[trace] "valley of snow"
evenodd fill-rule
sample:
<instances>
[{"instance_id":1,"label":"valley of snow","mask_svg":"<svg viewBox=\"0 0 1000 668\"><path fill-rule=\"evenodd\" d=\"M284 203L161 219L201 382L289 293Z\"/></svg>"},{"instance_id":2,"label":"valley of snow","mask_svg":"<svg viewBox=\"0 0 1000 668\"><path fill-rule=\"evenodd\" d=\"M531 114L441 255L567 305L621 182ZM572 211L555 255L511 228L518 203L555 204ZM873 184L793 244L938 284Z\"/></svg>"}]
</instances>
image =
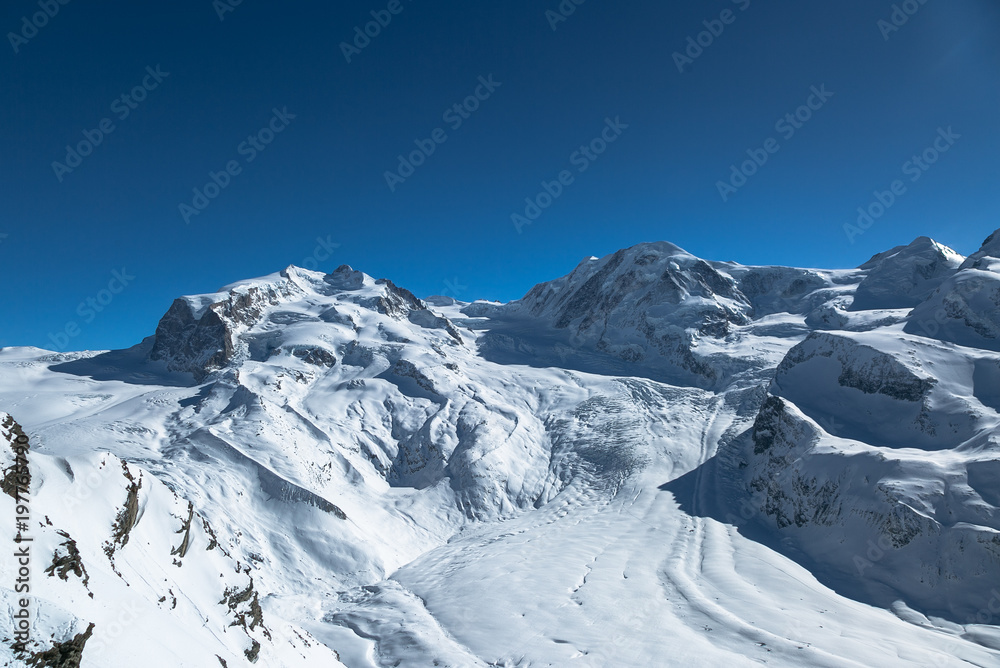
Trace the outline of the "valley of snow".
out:
<instances>
[{"instance_id":1,"label":"valley of snow","mask_svg":"<svg viewBox=\"0 0 1000 668\"><path fill-rule=\"evenodd\" d=\"M642 244L581 265L510 304L416 296L345 266L328 275L297 268L175 301L152 336L130 350L62 354L31 348L0 348L0 537L9 546L0 560L0 656L9 666L44 662L47 650L78 653L88 666L484 666L1000 666L1000 233L968 259L926 237L876 256L856 270L815 270L703 261L668 243ZM14 444L22 433L30 442L33 626L27 653L14 653L16 594Z\"/></svg>"}]
</instances>

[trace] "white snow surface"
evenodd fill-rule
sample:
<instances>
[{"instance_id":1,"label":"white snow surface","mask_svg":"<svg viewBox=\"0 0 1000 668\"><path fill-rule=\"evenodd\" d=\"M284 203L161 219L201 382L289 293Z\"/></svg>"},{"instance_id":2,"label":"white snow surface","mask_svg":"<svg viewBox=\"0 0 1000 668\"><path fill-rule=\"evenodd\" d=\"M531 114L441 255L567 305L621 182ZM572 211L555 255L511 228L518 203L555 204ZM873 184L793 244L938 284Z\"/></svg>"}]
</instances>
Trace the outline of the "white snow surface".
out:
<instances>
[{"instance_id":1,"label":"white snow surface","mask_svg":"<svg viewBox=\"0 0 1000 668\"><path fill-rule=\"evenodd\" d=\"M643 244L604 258L587 258L568 276L540 285L513 304L427 299L344 266L329 275L295 268L176 301L153 337L126 351L57 354L33 348L0 348L0 467L12 467L18 424L30 440L33 627L30 653L42 652L94 627L82 650L82 666L453 666L1000 666L1000 455L1000 358L988 328L951 307L933 331L913 331L919 316L966 298L955 286L1000 283L988 243L973 266L948 248L920 238L850 271L757 267L701 260L669 243ZM28 665L12 649L17 564L8 548L0 562L0 656L8 665ZM0 493L0 538L15 546L15 499ZM852 301L867 282L871 309Z\"/></svg>"}]
</instances>

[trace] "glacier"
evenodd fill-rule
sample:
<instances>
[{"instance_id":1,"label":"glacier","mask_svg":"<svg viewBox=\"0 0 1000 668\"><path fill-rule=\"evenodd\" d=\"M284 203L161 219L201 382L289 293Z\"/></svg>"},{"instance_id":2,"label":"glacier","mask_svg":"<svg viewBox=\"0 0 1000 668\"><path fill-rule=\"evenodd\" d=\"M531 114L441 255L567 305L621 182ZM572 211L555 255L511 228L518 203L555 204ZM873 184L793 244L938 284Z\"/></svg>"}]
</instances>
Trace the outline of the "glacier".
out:
<instances>
[{"instance_id":1,"label":"glacier","mask_svg":"<svg viewBox=\"0 0 1000 668\"><path fill-rule=\"evenodd\" d=\"M15 442L29 439L31 564L32 634L25 652L14 652L17 561L0 558L1 656L8 665L157 666L678 666L1000 666L1000 231L968 258L926 237L877 255L853 270L755 266L703 260L668 242L644 243L580 265L509 304L417 295L345 265L329 274L294 267L174 301L151 336L128 350L57 353L29 347L0 348L0 467L4 472L0 536L16 545Z\"/></svg>"}]
</instances>

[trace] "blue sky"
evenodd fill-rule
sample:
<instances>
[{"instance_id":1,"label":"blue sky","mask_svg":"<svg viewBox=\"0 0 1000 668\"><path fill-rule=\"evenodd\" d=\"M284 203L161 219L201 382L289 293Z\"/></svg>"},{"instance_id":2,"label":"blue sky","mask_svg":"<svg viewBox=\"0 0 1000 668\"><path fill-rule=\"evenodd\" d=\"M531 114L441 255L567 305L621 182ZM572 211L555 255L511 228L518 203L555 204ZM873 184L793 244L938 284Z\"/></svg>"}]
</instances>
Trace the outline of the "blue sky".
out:
<instances>
[{"instance_id":1,"label":"blue sky","mask_svg":"<svg viewBox=\"0 0 1000 668\"><path fill-rule=\"evenodd\" d=\"M909 2L913 15L893 14L893 3L864 0L829 2L730 0L696 3L571 1L545 0L494 3L377 1L279 5L251 0L151 0L145 3L11 0L0 11L4 43L0 48L0 254L4 270L0 345L32 345L70 350L128 347L150 334L176 295L213 291L226 283L306 263L330 272L343 262L427 296L448 292L463 299L520 297L534 284L567 273L585 256L602 255L643 241L668 240L708 259L821 267L854 267L879 251L926 234L969 254L999 223L1000 6L989 0ZM893 187L902 193L860 235L843 229ZM911 159L926 152L935 162L915 169ZM398 160L420 150L413 173ZM733 164L753 175L733 179ZM833 95L822 101L811 91L824 88ZM515 226L527 210L538 219ZM533 212L525 198L548 206ZM68 156L67 145L89 155Z\"/></svg>"}]
</instances>

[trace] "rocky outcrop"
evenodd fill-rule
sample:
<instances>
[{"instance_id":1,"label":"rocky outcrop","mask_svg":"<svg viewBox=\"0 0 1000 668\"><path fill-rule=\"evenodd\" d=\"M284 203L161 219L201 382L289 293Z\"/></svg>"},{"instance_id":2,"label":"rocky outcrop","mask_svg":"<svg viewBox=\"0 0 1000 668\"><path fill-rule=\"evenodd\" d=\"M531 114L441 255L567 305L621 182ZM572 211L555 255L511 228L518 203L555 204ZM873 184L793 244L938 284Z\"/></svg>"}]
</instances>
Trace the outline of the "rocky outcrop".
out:
<instances>
[{"instance_id":1,"label":"rocky outcrop","mask_svg":"<svg viewBox=\"0 0 1000 668\"><path fill-rule=\"evenodd\" d=\"M293 346L289 351L293 356L313 366L332 368L337 364L337 358L332 352L320 347Z\"/></svg>"},{"instance_id":2,"label":"rocky outcrop","mask_svg":"<svg viewBox=\"0 0 1000 668\"><path fill-rule=\"evenodd\" d=\"M181 298L176 300L158 324L152 349L149 356L152 361L166 361L168 370L192 373L199 382L210 372L222 368L232 360L237 352L239 331L257 322L267 307L277 305L282 297L291 292L288 283L277 284L234 289L214 301L204 304L208 299Z\"/></svg>"},{"instance_id":3,"label":"rocky outcrop","mask_svg":"<svg viewBox=\"0 0 1000 668\"><path fill-rule=\"evenodd\" d=\"M25 663L33 668L80 668L84 650L94 631L95 624L91 623L85 631L64 642L55 644L48 650L31 655Z\"/></svg>"},{"instance_id":4,"label":"rocky outcrop","mask_svg":"<svg viewBox=\"0 0 1000 668\"><path fill-rule=\"evenodd\" d=\"M132 475L126 463L122 462L124 476L129 480L126 492L126 499L122 508L118 513L112 528L112 539L105 545L105 552L111 560L116 550L128 544L132 531L138 523L140 518L139 492L142 486L142 478L141 473L138 480Z\"/></svg>"},{"instance_id":5,"label":"rocky outcrop","mask_svg":"<svg viewBox=\"0 0 1000 668\"><path fill-rule=\"evenodd\" d=\"M426 307L422 301L417 298L408 290L398 287L391 281L387 279L377 279L374 284L385 286L384 295L377 298L372 305L377 312L396 318L403 318L408 316L411 311L425 311Z\"/></svg>"},{"instance_id":6,"label":"rocky outcrop","mask_svg":"<svg viewBox=\"0 0 1000 668\"><path fill-rule=\"evenodd\" d=\"M800 527L810 524L829 526L835 523L841 512L840 485L834 480L809 473L802 465L802 460L816 443L820 432L798 415L780 398L771 396L766 400L759 413L750 434L752 446L751 466L746 489L756 499L762 514L773 519L778 530L792 525Z\"/></svg>"},{"instance_id":7,"label":"rocky outcrop","mask_svg":"<svg viewBox=\"0 0 1000 668\"><path fill-rule=\"evenodd\" d=\"M857 389L866 394L878 394L904 402L920 402L936 383L932 378L918 375L890 355L847 338L814 332L807 340L791 349L776 371L775 384L779 387L792 381L792 377L800 373L809 373L802 367L819 358L827 359L836 364L837 382L840 387Z\"/></svg>"},{"instance_id":8,"label":"rocky outcrop","mask_svg":"<svg viewBox=\"0 0 1000 668\"><path fill-rule=\"evenodd\" d=\"M85 587L89 584L89 576L76 543L66 531L58 531L59 535L66 539L61 545L62 549L54 553L51 565L45 571L50 576L57 576L63 580L67 580L70 572L81 580Z\"/></svg>"},{"instance_id":9,"label":"rocky outcrop","mask_svg":"<svg viewBox=\"0 0 1000 668\"><path fill-rule=\"evenodd\" d=\"M21 427L9 414L0 414L0 436L4 437L7 446L11 449L13 457L11 465L3 470L3 476L0 482L0 491L17 501L21 493L29 493L31 484L31 471L27 463L26 453L30 446L30 440Z\"/></svg>"}]
</instances>

